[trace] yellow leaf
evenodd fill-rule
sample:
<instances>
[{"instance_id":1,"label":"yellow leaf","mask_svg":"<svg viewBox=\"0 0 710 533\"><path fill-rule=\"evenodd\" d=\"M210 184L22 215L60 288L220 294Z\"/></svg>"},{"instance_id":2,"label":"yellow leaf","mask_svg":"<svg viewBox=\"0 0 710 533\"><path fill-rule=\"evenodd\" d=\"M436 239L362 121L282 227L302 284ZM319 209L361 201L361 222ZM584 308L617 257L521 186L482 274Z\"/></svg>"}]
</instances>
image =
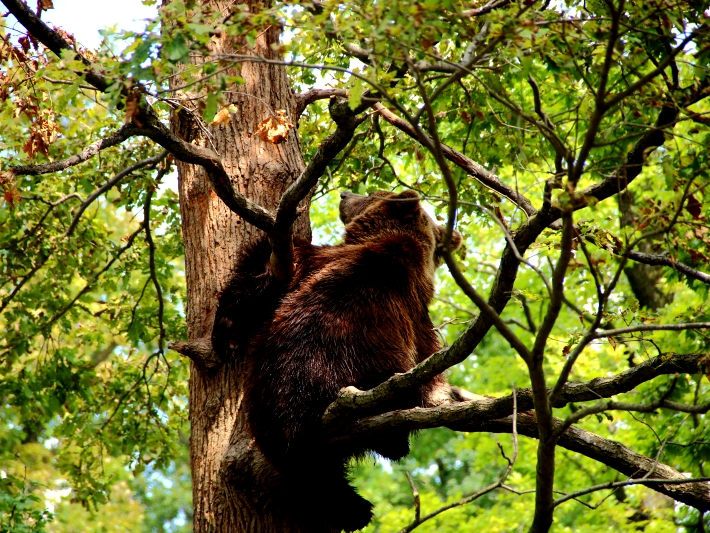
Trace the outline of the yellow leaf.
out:
<instances>
[{"instance_id":1,"label":"yellow leaf","mask_svg":"<svg viewBox=\"0 0 710 533\"><path fill-rule=\"evenodd\" d=\"M226 124L229 122L229 118L231 114L237 112L237 108L233 103L230 106L224 107L218 112L215 115L211 123L209 124L214 125Z\"/></svg>"}]
</instances>

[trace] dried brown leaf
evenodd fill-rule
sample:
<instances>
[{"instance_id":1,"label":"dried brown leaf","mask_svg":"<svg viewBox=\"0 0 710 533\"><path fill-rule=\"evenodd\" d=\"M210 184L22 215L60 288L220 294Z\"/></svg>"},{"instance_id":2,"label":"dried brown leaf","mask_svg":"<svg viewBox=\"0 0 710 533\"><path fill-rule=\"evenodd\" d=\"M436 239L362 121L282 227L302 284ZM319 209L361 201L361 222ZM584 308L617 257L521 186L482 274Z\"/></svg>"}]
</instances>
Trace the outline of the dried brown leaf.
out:
<instances>
[{"instance_id":1,"label":"dried brown leaf","mask_svg":"<svg viewBox=\"0 0 710 533\"><path fill-rule=\"evenodd\" d=\"M15 174L11 171L4 172L0 172L0 188L3 192L3 199L13 208L20 200L20 195L15 185Z\"/></svg>"},{"instance_id":2,"label":"dried brown leaf","mask_svg":"<svg viewBox=\"0 0 710 533\"><path fill-rule=\"evenodd\" d=\"M284 142L287 138L289 130L295 127L290 122L285 114L285 110L277 110L277 115L269 117L261 121L258 125L255 133L265 142L268 142L272 144L278 144Z\"/></svg>"},{"instance_id":3,"label":"dried brown leaf","mask_svg":"<svg viewBox=\"0 0 710 533\"><path fill-rule=\"evenodd\" d=\"M30 42L28 37L24 36L18 39L18 43L20 44L22 48L25 53L28 53L30 49Z\"/></svg>"},{"instance_id":4,"label":"dried brown leaf","mask_svg":"<svg viewBox=\"0 0 710 533\"><path fill-rule=\"evenodd\" d=\"M124 123L128 123L132 121L137 126L140 128L142 126L141 122L137 118L140 113L139 105L140 99L140 92L134 91L130 93L126 99L124 119Z\"/></svg>"},{"instance_id":5,"label":"dried brown leaf","mask_svg":"<svg viewBox=\"0 0 710 533\"><path fill-rule=\"evenodd\" d=\"M53 4L53 0L38 0L38 10L45 11L54 8Z\"/></svg>"},{"instance_id":6,"label":"dried brown leaf","mask_svg":"<svg viewBox=\"0 0 710 533\"><path fill-rule=\"evenodd\" d=\"M28 140L22 148L28 155L28 158L32 159L38 151L40 153L49 158L49 147L57 138L60 130L57 124L54 120L54 114L52 110L48 109L43 109L37 114L37 118L30 127L30 136Z\"/></svg>"},{"instance_id":7,"label":"dried brown leaf","mask_svg":"<svg viewBox=\"0 0 710 533\"><path fill-rule=\"evenodd\" d=\"M237 111L237 107L232 104L231 105L224 107L218 112L215 114L214 118L210 124L213 125L218 125L225 124L229 123L230 117L231 114Z\"/></svg>"}]
</instances>

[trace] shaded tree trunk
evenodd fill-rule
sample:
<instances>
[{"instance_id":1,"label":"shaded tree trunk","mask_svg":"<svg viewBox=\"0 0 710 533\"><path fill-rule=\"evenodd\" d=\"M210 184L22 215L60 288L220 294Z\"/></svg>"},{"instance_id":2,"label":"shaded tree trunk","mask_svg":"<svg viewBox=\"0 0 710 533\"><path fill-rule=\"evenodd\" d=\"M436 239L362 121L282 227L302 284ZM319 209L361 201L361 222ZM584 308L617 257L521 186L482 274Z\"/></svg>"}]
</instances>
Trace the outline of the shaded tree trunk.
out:
<instances>
[{"instance_id":1,"label":"shaded tree trunk","mask_svg":"<svg viewBox=\"0 0 710 533\"><path fill-rule=\"evenodd\" d=\"M632 290L640 305L650 310L656 310L672 302L673 295L664 292L659 284L664 274L663 267L647 265L631 261L623 269ZM621 215L621 227L632 227L636 224L634 219L637 199L633 191L627 190L617 196ZM658 253L648 240L642 240L635 249L644 253Z\"/></svg>"},{"instance_id":2,"label":"shaded tree trunk","mask_svg":"<svg viewBox=\"0 0 710 533\"><path fill-rule=\"evenodd\" d=\"M207 372L192 363L189 390L191 436L190 445L193 485L194 529L196 533L281 531L300 531L290 517L280 514L278 507L267 505L269 488L275 474L255 447L247 428L244 413L240 406L245 368L244 361L231 361L215 372ZM188 141L215 149L221 156L235 187L244 195L267 209L274 210L284 190L304 169L300 143L293 129L287 141L278 145L266 143L253 133L260 121L278 109L285 109L289 117L294 117L295 102L289 87L284 67L245 62L237 73L246 81L233 90L243 94L228 94L230 103L238 108L227 125L208 126L210 138L197 125L189 112L176 113L171 119L172 130ZM201 167L178 163L179 189L184 244L187 293L187 332L189 341L210 335L220 291L226 286L232 267L247 247L263 233L233 214L217 197ZM279 58L270 45L278 41L280 29L272 27L258 37L255 53L264 57ZM222 38L214 41L214 51L248 53L246 46ZM307 211L296 221L294 233L302 238L311 239ZM228 14L233 1L212 2L202 3L215 8L215 17L223 17Z\"/></svg>"}]
</instances>

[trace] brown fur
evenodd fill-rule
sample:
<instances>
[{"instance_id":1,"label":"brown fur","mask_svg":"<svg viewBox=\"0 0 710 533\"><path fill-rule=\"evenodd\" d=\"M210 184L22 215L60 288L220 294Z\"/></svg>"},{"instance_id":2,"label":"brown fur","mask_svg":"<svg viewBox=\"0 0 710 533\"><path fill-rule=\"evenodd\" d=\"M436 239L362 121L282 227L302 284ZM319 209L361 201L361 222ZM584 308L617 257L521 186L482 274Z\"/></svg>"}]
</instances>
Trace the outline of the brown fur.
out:
<instances>
[{"instance_id":1,"label":"brown fur","mask_svg":"<svg viewBox=\"0 0 710 533\"><path fill-rule=\"evenodd\" d=\"M296 275L286 288L264 282L270 279L266 246L235 272L235 282L222 298L214 336L216 346L244 346L245 340L235 333L241 319L252 329L256 320L264 323L245 351L251 363L244 399L252 431L262 451L284 476L284 497L310 521L350 531L364 527L371 519L371 504L357 494L347 481L347 459L371 451L396 461L409 452L408 432L397 430L374 439L327 446L321 428L321 416L341 388L351 385L366 391L397 373L405 372L440 348L427 308L433 296L433 279L442 231L421 208L418 195L408 190L400 194L379 192L367 197L343 193L340 212L346 226L345 241L337 246L314 246L300 241L295 248ZM446 383L440 375L426 385L382 407L381 411L428 405ZM453 247L460 245L460 234L454 233ZM254 304L262 298L250 313L248 301ZM249 277L255 280L249 289Z\"/></svg>"}]
</instances>

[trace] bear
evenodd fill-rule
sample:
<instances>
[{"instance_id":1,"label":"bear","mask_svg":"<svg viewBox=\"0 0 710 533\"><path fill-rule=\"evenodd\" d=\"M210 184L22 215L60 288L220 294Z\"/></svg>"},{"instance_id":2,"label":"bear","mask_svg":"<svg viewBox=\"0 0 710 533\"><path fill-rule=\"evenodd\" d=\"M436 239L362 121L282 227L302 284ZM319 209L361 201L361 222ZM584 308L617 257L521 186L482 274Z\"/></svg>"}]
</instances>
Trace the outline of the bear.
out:
<instances>
[{"instance_id":1,"label":"bear","mask_svg":"<svg viewBox=\"0 0 710 533\"><path fill-rule=\"evenodd\" d=\"M408 190L398 194L381 190L368 196L341 193L340 217L345 225L344 242L334 246L316 246L301 240L294 240L294 275L287 283L277 281L269 266L270 248L266 239L256 244L245 256L220 299L212 338L215 351L247 358L248 374L245 380L243 403L251 430L262 453L281 473L283 500L308 522L340 531L353 531L365 527L372 519L372 505L348 483L348 460L372 451L390 460L402 459L409 451L409 430L391 430L378 436L328 445L321 424L322 414L343 387L352 386L367 391L395 374L406 372L441 348L427 309L434 292L434 271L439 263L443 230L423 211L418 193ZM440 404L451 390L441 374L428 383L380 407L377 412ZM453 232L452 250L461 244L461 234Z\"/></svg>"}]
</instances>

